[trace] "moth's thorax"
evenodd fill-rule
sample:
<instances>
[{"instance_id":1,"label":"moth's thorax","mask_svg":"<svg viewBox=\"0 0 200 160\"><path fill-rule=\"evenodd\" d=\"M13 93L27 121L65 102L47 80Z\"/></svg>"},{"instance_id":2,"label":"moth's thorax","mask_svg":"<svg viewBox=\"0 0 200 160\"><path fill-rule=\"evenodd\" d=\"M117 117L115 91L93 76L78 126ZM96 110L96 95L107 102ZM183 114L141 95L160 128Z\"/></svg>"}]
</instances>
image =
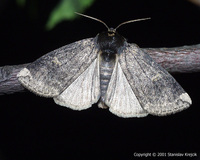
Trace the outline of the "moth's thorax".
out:
<instances>
[{"instance_id":1,"label":"moth's thorax","mask_svg":"<svg viewBox=\"0 0 200 160\"><path fill-rule=\"evenodd\" d=\"M107 31L108 32L103 32L97 35L97 44L98 44L101 51L101 52L105 53L114 54L118 54L120 53L120 49L124 46L125 41L126 41L124 37L118 34L117 32L113 32Z\"/></svg>"}]
</instances>

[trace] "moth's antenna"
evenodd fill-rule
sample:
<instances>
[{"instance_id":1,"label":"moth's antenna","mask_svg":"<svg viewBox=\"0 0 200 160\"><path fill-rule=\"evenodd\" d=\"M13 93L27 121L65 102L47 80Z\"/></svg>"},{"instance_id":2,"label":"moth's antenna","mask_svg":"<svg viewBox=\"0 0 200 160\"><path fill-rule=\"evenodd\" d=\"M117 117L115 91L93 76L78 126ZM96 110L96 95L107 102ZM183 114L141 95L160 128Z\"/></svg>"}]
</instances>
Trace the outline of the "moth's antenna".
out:
<instances>
[{"instance_id":1,"label":"moth's antenna","mask_svg":"<svg viewBox=\"0 0 200 160\"><path fill-rule=\"evenodd\" d=\"M134 22L139 21L151 19L149 16L148 18L144 18L132 20L127 21L120 24L115 28L115 30L121 26L125 24Z\"/></svg>"},{"instance_id":2,"label":"moth's antenna","mask_svg":"<svg viewBox=\"0 0 200 160\"><path fill-rule=\"evenodd\" d=\"M98 19L87 15L76 12L75 13L77 14L81 16L82 16L95 20L100 22L105 25L108 30L109 30L109 28L106 24L106 23L101 20Z\"/></svg>"},{"instance_id":3,"label":"moth's antenna","mask_svg":"<svg viewBox=\"0 0 200 160\"><path fill-rule=\"evenodd\" d=\"M101 20L87 15L76 12L75 13L77 14L81 16L82 16L95 20L100 22L105 25L108 30L108 31L115 32L116 30L116 29L125 24L134 22L139 21L151 19L150 17L148 18L144 18L132 20L126 21L118 25L115 29L111 28L109 28L106 24L106 23Z\"/></svg>"}]
</instances>

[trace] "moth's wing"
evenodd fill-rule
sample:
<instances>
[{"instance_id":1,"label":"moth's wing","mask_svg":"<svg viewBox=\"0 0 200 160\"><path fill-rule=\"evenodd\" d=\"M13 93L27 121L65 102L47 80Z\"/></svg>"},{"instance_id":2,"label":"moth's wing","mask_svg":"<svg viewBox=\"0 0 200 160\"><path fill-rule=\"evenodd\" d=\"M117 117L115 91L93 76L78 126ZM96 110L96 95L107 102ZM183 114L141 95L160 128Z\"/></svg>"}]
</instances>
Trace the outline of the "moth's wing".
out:
<instances>
[{"instance_id":1,"label":"moth's wing","mask_svg":"<svg viewBox=\"0 0 200 160\"><path fill-rule=\"evenodd\" d=\"M58 96L54 98L55 103L59 104L59 105L63 106L76 110L81 110L89 108L92 104L97 102L100 96L100 86L99 67L99 60L97 57L92 63L75 81Z\"/></svg>"},{"instance_id":2,"label":"moth's wing","mask_svg":"<svg viewBox=\"0 0 200 160\"><path fill-rule=\"evenodd\" d=\"M91 64L95 60L97 56L97 52L96 42L95 38L89 38L87 39L81 40L62 47L51 52L43 56L32 63L25 68L21 70L18 75L18 79L22 84L23 86L37 94L41 96L49 97L53 97L58 96L61 92L75 81L75 79L79 77L81 73L83 73Z\"/></svg>"},{"instance_id":3,"label":"moth's wing","mask_svg":"<svg viewBox=\"0 0 200 160\"><path fill-rule=\"evenodd\" d=\"M153 59L135 44L130 44L126 43L126 47L124 47L123 53L120 55L119 62L126 77L128 81L139 102L143 108L149 113L154 115L158 115L160 116L175 113L184 109L188 108L192 102L189 96L170 74L158 64L152 60Z\"/></svg>"},{"instance_id":4,"label":"moth's wing","mask_svg":"<svg viewBox=\"0 0 200 160\"><path fill-rule=\"evenodd\" d=\"M117 60L115 67L112 74L106 94L106 98L105 102L111 112L116 115L120 117L142 117L147 116L148 113L143 109L138 101L138 100L133 91L122 70L120 65Z\"/></svg>"}]
</instances>

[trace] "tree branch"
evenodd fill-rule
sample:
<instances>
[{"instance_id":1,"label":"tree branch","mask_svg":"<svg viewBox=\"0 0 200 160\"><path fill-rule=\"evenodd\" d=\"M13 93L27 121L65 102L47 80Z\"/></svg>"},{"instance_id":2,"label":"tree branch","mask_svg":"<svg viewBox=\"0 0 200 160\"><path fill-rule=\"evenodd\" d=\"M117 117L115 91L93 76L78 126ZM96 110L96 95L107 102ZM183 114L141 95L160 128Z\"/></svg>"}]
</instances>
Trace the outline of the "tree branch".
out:
<instances>
[{"instance_id":1,"label":"tree branch","mask_svg":"<svg viewBox=\"0 0 200 160\"><path fill-rule=\"evenodd\" d=\"M196 45L186 46L179 47L169 48L144 48L143 50L147 53L158 63L164 68L168 71L172 73L186 73L199 72L200 70L200 44ZM0 95L6 94L10 94L16 92L20 92L24 90L24 88L19 82L17 79L16 75L17 75L19 71L28 65L28 62L27 64L8 66L6 66L0 67Z\"/></svg>"},{"instance_id":2,"label":"tree branch","mask_svg":"<svg viewBox=\"0 0 200 160\"><path fill-rule=\"evenodd\" d=\"M196 45L186 46L179 47L169 48L147 48L143 50L150 55L154 60L169 72L172 73L186 73L199 72L200 70L200 44Z\"/></svg>"},{"instance_id":3,"label":"tree branch","mask_svg":"<svg viewBox=\"0 0 200 160\"><path fill-rule=\"evenodd\" d=\"M24 88L19 82L16 75L18 74L21 69L25 68L28 64L24 64L20 65L6 66L0 67L0 95L7 94L11 94L15 92L20 92L24 90Z\"/></svg>"}]
</instances>

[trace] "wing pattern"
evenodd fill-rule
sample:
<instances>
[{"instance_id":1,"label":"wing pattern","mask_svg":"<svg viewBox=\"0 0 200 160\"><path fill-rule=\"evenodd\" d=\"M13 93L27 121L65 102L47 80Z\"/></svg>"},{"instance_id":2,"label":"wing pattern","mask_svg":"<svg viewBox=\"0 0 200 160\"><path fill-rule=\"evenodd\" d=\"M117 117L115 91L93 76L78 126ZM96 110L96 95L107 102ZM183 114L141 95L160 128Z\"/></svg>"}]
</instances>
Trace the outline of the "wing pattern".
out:
<instances>
[{"instance_id":1,"label":"wing pattern","mask_svg":"<svg viewBox=\"0 0 200 160\"><path fill-rule=\"evenodd\" d=\"M136 96L140 104L144 110L151 114L156 115L165 115L177 112L189 107L192 102L189 96L170 74L158 64L152 60L153 59L135 44L130 44L126 43L126 47L124 47L123 53L119 57L119 62L125 75L127 80Z\"/></svg>"},{"instance_id":2,"label":"wing pattern","mask_svg":"<svg viewBox=\"0 0 200 160\"><path fill-rule=\"evenodd\" d=\"M143 117L148 115L148 114L141 106L129 84L123 72L119 63L117 61L110 81L106 95L106 99L105 103L109 106L109 109L112 113L117 115L121 117Z\"/></svg>"},{"instance_id":3,"label":"wing pattern","mask_svg":"<svg viewBox=\"0 0 200 160\"><path fill-rule=\"evenodd\" d=\"M89 108L92 104L97 102L100 96L100 86L99 67L99 60L95 59L92 63L76 80L58 96L53 98L56 104L63 106L76 110L81 110Z\"/></svg>"},{"instance_id":4,"label":"wing pattern","mask_svg":"<svg viewBox=\"0 0 200 160\"><path fill-rule=\"evenodd\" d=\"M51 52L43 56L32 63L25 68L17 75L19 80L23 86L37 94L41 96L48 97L53 97L57 96L66 88L75 81L76 78L86 70L97 57L98 50L96 46L96 38L89 38L87 39L81 40L62 47Z\"/></svg>"}]
</instances>

